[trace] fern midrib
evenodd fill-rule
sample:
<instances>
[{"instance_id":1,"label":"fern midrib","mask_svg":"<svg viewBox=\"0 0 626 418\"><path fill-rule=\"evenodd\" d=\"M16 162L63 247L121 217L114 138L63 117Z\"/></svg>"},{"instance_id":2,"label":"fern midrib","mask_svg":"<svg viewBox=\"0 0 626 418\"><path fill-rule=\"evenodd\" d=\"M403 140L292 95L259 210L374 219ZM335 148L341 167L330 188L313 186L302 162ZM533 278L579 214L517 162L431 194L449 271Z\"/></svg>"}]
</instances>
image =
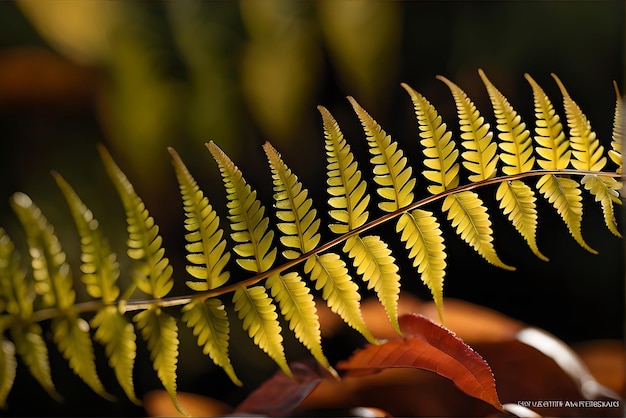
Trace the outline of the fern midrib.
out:
<instances>
[{"instance_id":1,"label":"fern midrib","mask_svg":"<svg viewBox=\"0 0 626 418\"><path fill-rule=\"evenodd\" d=\"M104 303L100 301L88 301L72 305L74 312L93 312L107 306L118 306L122 312L129 312L147 309L154 306L167 307L173 307L187 304L194 300L201 300L234 292L239 287L248 287L256 284L274 274L278 274L303 262L311 257L319 254L344 242L348 239L384 223L403 214L446 197L453 194L507 181L519 180L524 178L548 175L598 175L596 171L571 169L551 170L539 169L516 174L496 177L477 182L468 184L430 196L403 207L393 212L388 213L346 233L341 235L294 259L288 260L277 266L255 275L249 278L233 284L190 295L174 296L144 300L129 300L118 303ZM30 319L34 322L39 322L56 317L61 311L57 308L46 308L33 313ZM602 172L603 176L615 178L623 177L621 173L613 172Z\"/></svg>"}]
</instances>

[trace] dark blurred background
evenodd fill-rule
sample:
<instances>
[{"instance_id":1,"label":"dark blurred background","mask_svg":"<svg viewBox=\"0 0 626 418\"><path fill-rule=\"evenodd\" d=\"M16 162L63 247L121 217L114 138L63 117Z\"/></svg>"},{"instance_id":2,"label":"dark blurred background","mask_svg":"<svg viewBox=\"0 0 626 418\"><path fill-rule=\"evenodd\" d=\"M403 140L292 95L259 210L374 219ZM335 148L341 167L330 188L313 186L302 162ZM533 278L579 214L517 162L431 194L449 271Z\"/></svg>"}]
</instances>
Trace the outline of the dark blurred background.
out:
<instances>
[{"instance_id":1,"label":"dark blurred background","mask_svg":"<svg viewBox=\"0 0 626 418\"><path fill-rule=\"evenodd\" d=\"M344 96L351 95L398 141L418 173L422 157L412 105L399 83L405 82L426 96L457 135L455 104L446 86L434 78L441 73L464 89L493 127L493 112L477 71L481 67L532 128L534 122L532 94L523 74L530 73L550 97L562 116L561 95L549 73L556 72L589 119L603 146L610 145L615 105L614 79L625 91L625 7L623 1L441 1L437 2L323 1L178 1L167 2L75 1L0 1L0 223L26 255L22 233L7 200L16 190L30 194L54 226L73 266L79 266L79 243L69 214L49 172L56 169L69 181L95 214L125 265L125 223L120 203L99 161L95 144L104 143L127 175L159 224L179 285L174 292L185 293L182 205L166 146L174 146L225 221L225 195L217 168L203 143L213 139L234 161L270 208L273 187L261 144L269 139L310 191L320 212L325 216L325 157L318 103L328 108L336 118L360 162L361 171L370 179L369 156L360 126ZM593 256L577 245L552 207L539 198L538 247L552 260L547 263L536 259L494 204L494 187L481 192L491 209L496 249L504 262L518 267L511 273L488 265L453 233L441 216L449 255L444 295L480 304L550 331L571 344L592 339L622 339L624 327L624 244L606 229L599 206L586 196L582 236L601 254ZM103 362L100 369L103 381L120 399L113 403L98 399L74 376L52 346L52 377L66 402L57 404L20 368L4 416L70 415L125 416L145 414L125 400ZM233 326L232 352L234 367L247 386L238 389L200 353L190 332L182 326L178 389L207 395L234 403L275 370L273 365ZM405 290L430 301L430 295L408 263L392 227L377 228L397 251ZM138 394L159 387L145 352L138 357L135 374ZM352 351L353 335L326 342L332 362ZM287 338L287 353L291 360L303 353ZM426 179L419 177L416 197L426 196ZM234 267L231 281L247 277Z\"/></svg>"}]
</instances>

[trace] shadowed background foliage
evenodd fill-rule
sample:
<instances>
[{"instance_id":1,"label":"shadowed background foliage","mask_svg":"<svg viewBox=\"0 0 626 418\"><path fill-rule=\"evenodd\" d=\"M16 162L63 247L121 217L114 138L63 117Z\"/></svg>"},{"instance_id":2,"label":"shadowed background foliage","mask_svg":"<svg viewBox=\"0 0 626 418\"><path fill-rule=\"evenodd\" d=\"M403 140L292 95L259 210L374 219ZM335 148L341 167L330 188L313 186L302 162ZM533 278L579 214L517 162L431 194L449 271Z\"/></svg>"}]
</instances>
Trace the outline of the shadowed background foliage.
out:
<instances>
[{"instance_id":1,"label":"shadowed background foliage","mask_svg":"<svg viewBox=\"0 0 626 418\"><path fill-rule=\"evenodd\" d=\"M369 159L362 131L344 96L351 95L395 138L418 171L421 157L412 105L399 84L404 81L429 98L452 129L457 130L454 102L446 86L434 78L441 73L464 89L488 119L493 120L488 97L476 71L481 67L532 127L532 93L522 74L529 72L549 94L561 114L561 96L549 73L556 72L590 120L603 145L610 143L615 97L613 79L625 90L625 13L623 1L466 2L292 1L180 1L165 2L69 1L45 2L0 2L0 18L0 222L25 254L23 238L7 200L16 190L28 193L53 223L73 266L79 265L78 240L63 200L48 172L56 169L71 183L98 218L120 255L124 254L125 227L121 205L99 161L95 144L104 142L124 170L160 226L176 275L184 275L183 214L167 146L176 148L217 210L225 215L225 195L218 172L203 143L213 139L235 161L269 206L272 196L272 181L260 144L269 139L311 192L319 211L325 212L325 160L320 116L314 107L321 103L336 116L365 173ZM498 211L492 211L496 249L504 261L519 268L513 274L488 265L461 242L451 230L444 230L449 257L444 294L488 306L531 324L540 326L569 342L623 337L623 244L605 229L599 207L587 198L582 235L601 254L593 257L577 245L551 207L540 201L538 244L551 262L536 259ZM19 372L5 415L131 415L144 413L122 399L113 404L97 399L69 372L60 357L52 359L53 378L66 401L56 405L27 374ZM188 330L181 331L180 389L235 401L271 373L274 367L241 335L234 334L231 351L247 387L236 389L198 350ZM138 393L158 386L146 356L140 354L135 375ZM403 288L429 300L429 294L409 265L402 266ZM351 350L329 341L329 358L334 361ZM424 197L426 181L420 178L417 191ZM394 242L393 231L376 230ZM179 277L179 292L184 292L184 277ZM489 189L482 195L494 206Z\"/></svg>"}]
</instances>

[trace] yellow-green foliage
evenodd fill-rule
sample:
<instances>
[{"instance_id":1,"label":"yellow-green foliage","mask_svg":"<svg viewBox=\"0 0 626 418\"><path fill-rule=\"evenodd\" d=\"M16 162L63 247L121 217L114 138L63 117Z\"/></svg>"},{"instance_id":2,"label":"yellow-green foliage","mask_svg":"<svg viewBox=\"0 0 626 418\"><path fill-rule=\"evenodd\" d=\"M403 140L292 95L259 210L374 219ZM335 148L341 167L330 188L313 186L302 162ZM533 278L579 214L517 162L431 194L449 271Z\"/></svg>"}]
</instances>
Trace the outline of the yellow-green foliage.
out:
<instances>
[{"instance_id":1,"label":"yellow-green foliage","mask_svg":"<svg viewBox=\"0 0 626 418\"><path fill-rule=\"evenodd\" d=\"M328 225L305 186L269 141L263 145L273 183L274 204L270 212L234 162L213 141L206 144L219 169L225 187L230 235L224 231L218 208L213 207L175 150L169 148L185 215L182 231L186 241L186 272L175 272L178 279L186 283L192 294L171 295L175 278L158 225L126 176L103 146L99 149L104 166L120 198L126 215L128 272L120 272L121 263L95 217L63 177L53 174L70 210L80 241L80 270L72 269L54 229L37 205L24 193L13 194L10 204L23 228L29 250L30 269L25 269L13 242L0 228L0 404L4 405L13 385L19 357L35 380L52 396L59 399L50 371L47 334L77 376L101 396L111 398L96 372L93 342L103 346L108 362L127 397L138 404L133 382L138 333L146 343L154 371L181 413L176 397L180 323L192 330L200 350L225 371L234 384L241 385L228 351L232 326L243 327L252 341L288 375L292 374L283 342L285 332L291 332L323 367L334 373L323 351L316 297L372 343L377 343L360 313L363 290L375 292L391 324L398 333L398 300L402 281L396 251L371 230L395 220L394 228L422 282L429 288L443 322L443 288L448 256L439 219L444 215L461 239L488 262L506 270L514 269L498 258L489 210L478 192L481 186L496 184L495 198L500 208L536 256L547 261L537 246L538 216L536 190L555 207L575 241L593 253L582 237L583 191L588 191L601 206L607 228L620 237L615 212L621 186L622 104L618 94L610 150L601 145L585 115L557 77L553 76L562 94L567 129L539 83L526 74L535 101L534 135L506 98L479 69L495 118L491 124L461 88L443 76L438 77L449 89L456 105L460 132L457 137L426 97L404 83L417 118L417 138L411 144L422 148L424 169L418 173L399 144L351 97L347 98L363 129L363 138L346 138L329 110L320 106L326 161ZM349 145L349 141L367 141L371 182ZM429 195L416 198L417 174L423 175ZM79 271L84 292L78 292L72 276ZM328 242L321 242L325 225L335 236ZM524 179L540 177L534 188ZM130 279L130 285L119 284L121 275ZM77 303L77 295L85 295L89 300ZM221 301L228 296L233 300L230 307ZM616 172L603 171L612 163ZM370 219L377 209L384 215ZM440 208L426 207L439 200ZM230 308L239 319L236 326Z\"/></svg>"}]
</instances>

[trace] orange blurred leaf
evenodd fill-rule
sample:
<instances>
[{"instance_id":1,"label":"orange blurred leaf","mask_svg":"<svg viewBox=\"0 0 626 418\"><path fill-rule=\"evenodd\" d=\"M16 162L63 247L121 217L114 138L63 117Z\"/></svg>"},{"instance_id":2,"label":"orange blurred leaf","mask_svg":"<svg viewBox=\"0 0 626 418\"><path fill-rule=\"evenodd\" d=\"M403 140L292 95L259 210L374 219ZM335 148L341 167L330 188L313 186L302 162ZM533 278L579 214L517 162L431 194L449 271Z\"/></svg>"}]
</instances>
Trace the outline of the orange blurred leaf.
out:
<instances>
[{"instance_id":1,"label":"orange blurred leaf","mask_svg":"<svg viewBox=\"0 0 626 418\"><path fill-rule=\"evenodd\" d=\"M404 367L424 369L434 372L453 381L457 387L467 394L488 403L502 412L502 407L496 391L495 381L491 369L484 359L469 346L447 329L418 314L402 315L399 320L400 327L405 338L390 340L383 344L377 345L369 345L358 351L349 359L338 364L338 368L359 374L378 371L389 368L399 368Z\"/></svg>"}]
</instances>

